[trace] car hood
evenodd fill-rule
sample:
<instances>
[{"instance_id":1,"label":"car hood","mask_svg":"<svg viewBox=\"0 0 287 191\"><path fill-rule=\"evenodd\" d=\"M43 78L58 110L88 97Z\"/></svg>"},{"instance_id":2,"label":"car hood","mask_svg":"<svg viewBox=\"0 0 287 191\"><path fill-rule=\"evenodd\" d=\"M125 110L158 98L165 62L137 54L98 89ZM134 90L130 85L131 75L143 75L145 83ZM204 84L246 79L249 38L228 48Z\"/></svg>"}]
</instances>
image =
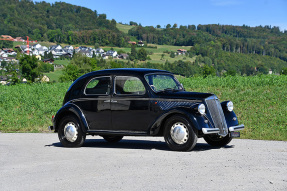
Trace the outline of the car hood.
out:
<instances>
[{"instance_id":1,"label":"car hood","mask_svg":"<svg viewBox=\"0 0 287 191\"><path fill-rule=\"evenodd\" d=\"M156 94L161 98L176 99L180 99L197 100L202 100L207 98L211 96L214 96L214 94L208 93L193 92L181 91L177 92L168 91L164 92L161 92Z\"/></svg>"}]
</instances>

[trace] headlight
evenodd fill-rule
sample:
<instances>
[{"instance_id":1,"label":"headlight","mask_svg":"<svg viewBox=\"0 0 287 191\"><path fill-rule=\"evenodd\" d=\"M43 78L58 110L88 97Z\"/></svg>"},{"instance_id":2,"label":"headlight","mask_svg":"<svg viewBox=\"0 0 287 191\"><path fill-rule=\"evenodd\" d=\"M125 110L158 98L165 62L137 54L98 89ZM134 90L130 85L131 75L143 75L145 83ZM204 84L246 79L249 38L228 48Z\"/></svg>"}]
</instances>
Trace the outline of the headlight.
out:
<instances>
[{"instance_id":1,"label":"headlight","mask_svg":"<svg viewBox=\"0 0 287 191\"><path fill-rule=\"evenodd\" d=\"M230 112L234 111L233 110L233 104L230 100L227 104L227 110Z\"/></svg>"},{"instance_id":2,"label":"headlight","mask_svg":"<svg viewBox=\"0 0 287 191\"><path fill-rule=\"evenodd\" d=\"M205 105L203 104L198 105L198 109L197 107L199 113L202 115L206 114L205 113Z\"/></svg>"}]
</instances>

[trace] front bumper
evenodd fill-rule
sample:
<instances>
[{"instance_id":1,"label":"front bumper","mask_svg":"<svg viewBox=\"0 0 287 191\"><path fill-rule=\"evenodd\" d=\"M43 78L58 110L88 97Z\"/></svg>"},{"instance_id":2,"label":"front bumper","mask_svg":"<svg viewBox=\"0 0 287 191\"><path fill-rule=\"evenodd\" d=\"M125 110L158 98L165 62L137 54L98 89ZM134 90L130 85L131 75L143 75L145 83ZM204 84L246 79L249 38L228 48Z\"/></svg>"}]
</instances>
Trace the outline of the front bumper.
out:
<instances>
[{"instance_id":1,"label":"front bumper","mask_svg":"<svg viewBox=\"0 0 287 191\"><path fill-rule=\"evenodd\" d=\"M50 126L48 127L49 131L53 131L54 130L54 126Z\"/></svg>"},{"instance_id":2,"label":"front bumper","mask_svg":"<svg viewBox=\"0 0 287 191\"><path fill-rule=\"evenodd\" d=\"M203 135L204 134L216 134L220 132L220 129L218 128L202 128ZM229 127L229 132L232 132L242 130L244 129L244 125L242 123L241 125Z\"/></svg>"}]
</instances>

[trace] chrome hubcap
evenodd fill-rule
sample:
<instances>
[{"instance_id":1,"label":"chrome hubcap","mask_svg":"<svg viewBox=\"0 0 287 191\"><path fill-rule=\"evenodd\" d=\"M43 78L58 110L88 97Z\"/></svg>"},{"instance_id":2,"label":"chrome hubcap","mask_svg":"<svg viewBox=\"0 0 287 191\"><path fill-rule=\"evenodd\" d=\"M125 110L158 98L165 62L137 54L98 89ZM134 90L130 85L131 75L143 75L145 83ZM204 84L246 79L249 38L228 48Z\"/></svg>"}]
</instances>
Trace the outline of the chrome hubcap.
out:
<instances>
[{"instance_id":1,"label":"chrome hubcap","mask_svg":"<svg viewBox=\"0 0 287 191\"><path fill-rule=\"evenodd\" d=\"M70 122L66 124L64 128L64 134L66 139L70 142L75 142L77 138L78 134L78 133L75 123L71 122Z\"/></svg>"},{"instance_id":2,"label":"chrome hubcap","mask_svg":"<svg viewBox=\"0 0 287 191\"><path fill-rule=\"evenodd\" d=\"M182 144L186 143L189 137L189 132L185 124L181 122L178 122L176 123L171 127L170 134L173 141L178 144Z\"/></svg>"}]
</instances>

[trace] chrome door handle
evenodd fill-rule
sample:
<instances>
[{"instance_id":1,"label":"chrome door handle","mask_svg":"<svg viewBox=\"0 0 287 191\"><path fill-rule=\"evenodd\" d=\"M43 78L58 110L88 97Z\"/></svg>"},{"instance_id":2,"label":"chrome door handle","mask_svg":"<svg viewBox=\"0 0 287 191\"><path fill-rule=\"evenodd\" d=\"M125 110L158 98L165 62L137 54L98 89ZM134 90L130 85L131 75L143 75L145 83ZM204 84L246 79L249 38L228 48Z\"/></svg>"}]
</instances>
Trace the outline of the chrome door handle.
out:
<instances>
[{"instance_id":1,"label":"chrome door handle","mask_svg":"<svg viewBox=\"0 0 287 191\"><path fill-rule=\"evenodd\" d=\"M110 101L113 103L117 103L117 101L113 100Z\"/></svg>"},{"instance_id":2,"label":"chrome door handle","mask_svg":"<svg viewBox=\"0 0 287 191\"><path fill-rule=\"evenodd\" d=\"M103 102L107 103L112 102L110 100L106 100Z\"/></svg>"}]
</instances>

